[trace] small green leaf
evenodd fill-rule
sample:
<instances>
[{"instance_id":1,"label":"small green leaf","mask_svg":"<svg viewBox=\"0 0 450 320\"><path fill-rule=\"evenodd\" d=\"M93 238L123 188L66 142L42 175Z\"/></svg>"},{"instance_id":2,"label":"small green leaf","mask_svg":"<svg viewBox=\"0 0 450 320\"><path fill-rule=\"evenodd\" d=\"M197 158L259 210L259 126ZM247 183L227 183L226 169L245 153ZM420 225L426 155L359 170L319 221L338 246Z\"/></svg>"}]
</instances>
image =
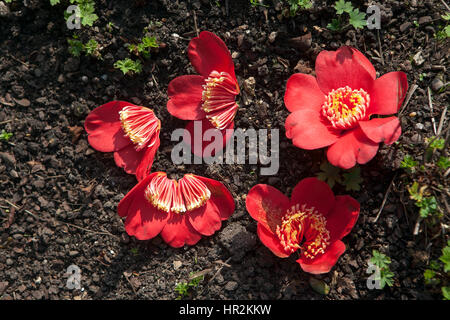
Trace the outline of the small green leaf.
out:
<instances>
[{"instance_id":1,"label":"small green leaf","mask_svg":"<svg viewBox=\"0 0 450 320\"><path fill-rule=\"evenodd\" d=\"M323 281L312 277L309 279L309 283L312 289L318 293L323 295L327 295L330 291L330 287Z\"/></svg>"},{"instance_id":2,"label":"small green leaf","mask_svg":"<svg viewBox=\"0 0 450 320\"><path fill-rule=\"evenodd\" d=\"M443 287L441 288L443 296L443 300L450 300L450 287Z\"/></svg>"},{"instance_id":3,"label":"small green leaf","mask_svg":"<svg viewBox=\"0 0 450 320\"><path fill-rule=\"evenodd\" d=\"M13 136L13 133L9 133L2 129L1 133L0 134L0 140L7 141Z\"/></svg>"},{"instance_id":4,"label":"small green leaf","mask_svg":"<svg viewBox=\"0 0 450 320\"><path fill-rule=\"evenodd\" d=\"M381 269L386 268L388 268L388 266L391 262L391 261L390 257L387 256L380 252L376 250L373 250L372 253L372 257L370 260L370 262L376 266Z\"/></svg>"},{"instance_id":5,"label":"small green leaf","mask_svg":"<svg viewBox=\"0 0 450 320\"><path fill-rule=\"evenodd\" d=\"M353 6L351 2L347 2L344 0L339 0L338 2L337 0L334 6L335 9L337 14L341 15L342 14L345 12L350 13L353 11Z\"/></svg>"},{"instance_id":6,"label":"small green leaf","mask_svg":"<svg viewBox=\"0 0 450 320\"><path fill-rule=\"evenodd\" d=\"M444 263L444 270L445 272L449 272L450 270L450 240L447 244L447 246L442 249L442 254L439 260Z\"/></svg>"},{"instance_id":7,"label":"small green leaf","mask_svg":"<svg viewBox=\"0 0 450 320\"><path fill-rule=\"evenodd\" d=\"M354 167L348 172L343 174L343 179L344 177L343 183L346 187L346 191L360 191L360 183L364 181L363 180L360 175L360 168L358 167Z\"/></svg>"},{"instance_id":8,"label":"small green leaf","mask_svg":"<svg viewBox=\"0 0 450 320\"><path fill-rule=\"evenodd\" d=\"M449 157L441 156L438 161L437 164L440 169L445 170L450 167L450 159Z\"/></svg>"},{"instance_id":9,"label":"small green leaf","mask_svg":"<svg viewBox=\"0 0 450 320\"><path fill-rule=\"evenodd\" d=\"M51 7L52 6L53 6L60 3L60 0L50 0Z\"/></svg>"},{"instance_id":10,"label":"small green leaf","mask_svg":"<svg viewBox=\"0 0 450 320\"><path fill-rule=\"evenodd\" d=\"M357 9L355 9L349 13L349 23L356 29L365 27L367 24L366 20L365 19L365 13L361 12Z\"/></svg>"},{"instance_id":11,"label":"small green leaf","mask_svg":"<svg viewBox=\"0 0 450 320\"><path fill-rule=\"evenodd\" d=\"M341 21L340 23L339 19L332 19L332 22L327 25L327 28L333 31L337 31L341 30L342 26L341 25Z\"/></svg>"},{"instance_id":12,"label":"small green leaf","mask_svg":"<svg viewBox=\"0 0 450 320\"><path fill-rule=\"evenodd\" d=\"M340 183L341 179L340 173L340 169L339 168L332 165L329 162L325 161L320 165L321 172L316 176L319 180L327 182L331 189L335 184L336 182Z\"/></svg>"}]
</instances>

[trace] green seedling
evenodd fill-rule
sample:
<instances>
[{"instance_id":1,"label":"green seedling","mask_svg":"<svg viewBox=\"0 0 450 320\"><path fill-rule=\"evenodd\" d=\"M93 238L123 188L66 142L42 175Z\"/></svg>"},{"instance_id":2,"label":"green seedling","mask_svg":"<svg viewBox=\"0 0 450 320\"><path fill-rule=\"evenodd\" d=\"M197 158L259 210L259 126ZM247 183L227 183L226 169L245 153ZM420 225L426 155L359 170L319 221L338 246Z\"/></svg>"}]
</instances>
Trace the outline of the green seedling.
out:
<instances>
[{"instance_id":1,"label":"green seedling","mask_svg":"<svg viewBox=\"0 0 450 320\"><path fill-rule=\"evenodd\" d=\"M13 135L13 133L9 133L2 129L1 133L0 134L0 140L4 141L8 141Z\"/></svg>"},{"instance_id":2,"label":"green seedling","mask_svg":"<svg viewBox=\"0 0 450 320\"><path fill-rule=\"evenodd\" d=\"M379 268L380 273L379 275L379 279L375 279L380 281L380 286L382 290L387 284L390 288L393 284L394 273L391 272L389 268L389 264L391 263L391 259L387 256L382 253L378 252L377 250L373 250L372 253L372 257L370 260L371 263Z\"/></svg>"},{"instance_id":3,"label":"green seedling","mask_svg":"<svg viewBox=\"0 0 450 320\"><path fill-rule=\"evenodd\" d=\"M132 44L128 44L128 50L132 53L138 56L141 56L147 59L150 57L150 52L151 48L157 48L160 46L157 42L155 37L148 37L146 36L142 38L141 42L136 45Z\"/></svg>"},{"instance_id":4,"label":"green seedling","mask_svg":"<svg viewBox=\"0 0 450 320\"><path fill-rule=\"evenodd\" d=\"M418 162L414 160L412 156L408 155L405 155L403 160L401 161L400 166L402 168L409 172L414 173L416 169L415 168L418 164Z\"/></svg>"},{"instance_id":5,"label":"green seedling","mask_svg":"<svg viewBox=\"0 0 450 320\"><path fill-rule=\"evenodd\" d=\"M437 164L437 166L443 170L447 170L450 166L450 159L449 157L441 156L438 161Z\"/></svg>"},{"instance_id":6,"label":"green seedling","mask_svg":"<svg viewBox=\"0 0 450 320\"><path fill-rule=\"evenodd\" d=\"M181 299L186 297L189 295L189 291L198 287L199 283L203 280L204 276L202 275L197 277L193 278L188 282L182 282L177 284L175 288L175 290L178 294L177 300L181 300ZM194 275L191 271L190 276Z\"/></svg>"},{"instance_id":7,"label":"green seedling","mask_svg":"<svg viewBox=\"0 0 450 320\"><path fill-rule=\"evenodd\" d=\"M334 8L339 18L333 18L331 23L327 24L327 28L333 31L341 31L351 25L356 29L361 29L367 25L366 19L365 21L366 14L359 11L359 9L353 7L352 3L344 0L339 0L335 2ZM344 22L344 14L348 15L348 24L344 25L343 20Z\"/></svg>"},{"instance_id":8,"label":"green seedling","mask_svg":"<svg viewBox=\"0 0 450 320\"><path fill-rule=\"evenodd\" d=\"M140 73L142 70L142 66L139 60L134 61L128 58L127 58L123 60L119 60L114 63L113 67L122 71L125 76L125 74L129 74Z\"/></svg>"},{"instance_id":9,"label":"green seedling","mask_svg":"<svg viewBox=\"0 0 450 320\"><path fill-rule=\"evenodd\" d=\"M288 0L288 3L290 7L289 9L290 13L291 16L295 16L299 9L305 10L311 8L312 6L312 4L310 0Z\"/></svg>"}]
</instances>

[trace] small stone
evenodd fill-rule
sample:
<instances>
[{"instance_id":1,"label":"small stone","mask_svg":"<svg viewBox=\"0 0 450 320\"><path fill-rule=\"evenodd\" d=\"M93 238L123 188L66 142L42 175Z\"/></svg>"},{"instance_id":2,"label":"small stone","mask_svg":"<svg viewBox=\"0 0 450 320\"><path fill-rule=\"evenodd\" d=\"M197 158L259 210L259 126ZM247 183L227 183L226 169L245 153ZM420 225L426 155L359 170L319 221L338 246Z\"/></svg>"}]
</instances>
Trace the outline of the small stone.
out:
<instances>
[{"instance_id":1,"label":"small stone","mask_svg":"<svg viewBox=\"0 0 450 320\"><path fill-rule=\"evenodd\" d=\"M424 125L421 123L416 123L415 126L415 128L419 130L423 130L424 129Z\"/></svg>"},{"instance_id":2,"label":"small stone","mask_svg":"<svg viewBox=\"0 0 450 320\"><path fill-rule=\"evenodd\" d=\"M244 80L244 90L249 94L252 96L255 96L255 89L256 81L254 77L249 77L248 79Z\"/></svg>"},{"instance_id":3,"label":"small stone","mask_svg":"<svg viewBox=\"0 0 450 320\"><path fill-rule=\"evenodd\" d=\"M9 282L7 281L3 281L1 282L0 283L0 296L5 292L9 284Z\"/></svg>"},{"instance_id":4,"label":"small stone","mask_svg":"<svg viewBox=\"0 0 450 320\"><path fill-rule=\"evenodd\" d=\"M275 42L277 36L277 32L275 31L273 32L271 32L268 38L270 44L271 43Z\"/></svg>"},{"instance_id":5,"label":"small stone","mask_svg":"<svg viewBox=\"0 0 450 320\"><path fill-rule=\"evenodd\" d=\"M62 74L60 74L57 79L58 82L60 83L64 83L65 79L64 75Z\"/></svg>"},{"instance_id":6,"label":"small stone","mask_svg":"<svg viewBox=\"0 0 450 320\"><path fill-rule=\"evenodd\" d=\"M28 107L32 104L31 103L28 99L24 98L22 99L14 99L17 104L23 107Z\"/></svg>"},{"instance_id":7,"label":"small stone","mask_svg":"<svg viewBox=\"0 0 450 320\"><path fill-rule=\"evenodd\" d=\"M417 112L412 112L408 115L411 117L413 117L417 116Z\"/></svg>"},{"instance_id":8,"label":"small stone","mask_svg":"<svg viewBox=\"0 0 450 320\"><path fill-rule=\"evenodd\" d=\"M424 17L420 17L418 21L419 25L426 24L427 24L433 21L432 17L430 16L422 16Z\"/></svg>"},{"instance_id":9,"label":"small stone","mask_svg":"<svg viewBox=\"0 0 450 320\"><path fill-rule=\"evenodd\" d=\"M2 1L0 1L0 17L4 17L8 15L9 15L10 11L7 5Z\"/></svg>"},{"instance_id":10,"label":"small stone","mask_svg":"<svg viewBox=\"0 0 450 320\"><path fill-rule=\"evenodd\" d=\"M412 25L412 23L410 22L406 22L400 25L400 31L403 32L407 31Z\"/></svg>"},{"instance_id":11,"label":"small stone","mask_svg":"<svg viewBox=\"0 0 450 320\"><path fill-rule=\"evenodd\" d=\"M19 178L19 176L17 172L17 170L16 172L13 168L10 172L11 177L15 178Z\"/></svg>"},{"instance_id":12,"label":"small stone","mask_svg":"<svg viewBox=\"0 0 450 320\"><path fill-rule=\"evenodd\" d=\"M0 152L0 157L5 163L10 165L15 166L16 162L14 155L4 152Z\"/></svg>"},{"instance_id":13,"label":"small stone","mask_svg":"<svg viewBox=\"0 0 450 320\"><path fill-rule=\"evenodd\" d=\"M75 250L71 250L70 252L69 250L69 256L74 257L78 255L79 253L79 252Z\"/></svg>"},{"instance_id":14,"label":"small stone","mask_svg":"<svg viewBox=\"0 0 450 320\"><path fill-rule=\"evenodd\" d=\"M416 53L413 58L413 62L418 66L422 65L425 61L422 55L422 51L420 51Z\"/></svg>"},{"instance_id":15,"label":"small stone","mask_svg":"<svg viewBox=\"0 0 450 320\"><path fill-rule=\"evenodd\" d=\"M88 77L84 75L84 76L81 77L82 82L87 83L89 79L88 78Z\"/></svg>"},{"instance_id":16,"label":"small stone","mask_svg":"<svg viewBox=\"0 0 450 320\"><path fill-rule=\"evenodd\" d=\"M12 259L8 258L7 257L6 263L9 267L10 266L14 264L14 261Z\"/></svg>"},{"instance_id":17,"label":"small stone","mask_svg":"<svg viewBox=\"0 0 450 320\"><path fill-rule=\"evenodd\" d=\"M441 79L437 78L436 78L432 81L431 86L433 91L435 91L435 92L440 90L444 85L443 81Z\"/></svg>"},{"instance_id":18,"label":"small stone","mask_svg":"<svg viewBox=\"0 0 450 320\"><path fill-rule=\"evenodd\" d=\"M182 265L182 262L177 260L172 262L174 263L173 264L174 270L178 270Z\"/></svg>"},{"instance_id":19,"label":"small stone","mask_svg":"<svg viewBox=\"0 0 450 320\"><path fill-rule=\"evenodd\" d=\"M229 281L225 286L225 290L228 291L235 291L238 287L238 283L234 281Z\"/></svg>"}]
</instances>

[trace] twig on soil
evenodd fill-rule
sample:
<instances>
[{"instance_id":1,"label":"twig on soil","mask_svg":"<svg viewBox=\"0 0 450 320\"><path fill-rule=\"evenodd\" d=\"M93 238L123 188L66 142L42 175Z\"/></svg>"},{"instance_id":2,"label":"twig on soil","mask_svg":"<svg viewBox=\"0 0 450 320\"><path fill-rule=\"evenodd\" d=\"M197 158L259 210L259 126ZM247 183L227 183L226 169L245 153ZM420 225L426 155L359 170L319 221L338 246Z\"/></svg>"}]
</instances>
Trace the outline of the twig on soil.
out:
<instances>
[{"instance_id":1,"label":"twig on soil","mask_svg":"<svg viewBox=\"0 0 450 320\"><path fill-rule=\"evenodd\" d=\"M399 113L399 117L401 115L406 108L409 103L410 100L413 95L419 86L415 84L414 84L409 91L407 96L406 101L403 107Z\"/></svg>"},{"instance_id":2,"label":"twig on soil","mask_svg":"<svg viewBox=\"0 0 450 320\"><path fill-rule=\"evenodd\" d=\"M427 87L428 99L430 109L431 119L433 127L434 134L437 135L437 132L435 120L433 114L434 113L432 101L431 95L431 91L429 87Z\"/></svg>"},{"instance_id":3,"label":"twig on soil","mask_svg":"<svg viewBox=\"0 0 450 320\"><path fill-rule=\"evenodd\" d=\"M125 278L131 287L135 295L138 296L137 292L134 286L130 280L127 274L127 272L123 272L123 274Z\"/></svg>"},{"instance_id":4,"label":"twig on soil","mask_svg":"<svg viewBox=\"0 0 450 320\"><path fill-rule=\"evenodd\" d=\"M195 30L198 38L199 35L199 31L197 22L197 18L195 10L193 12L193 17Z\"/></svg>"},{"instance_id":5,"label":"twig on soil","mask_svg":"<svg viewBox=\"0 0 450 320\"><path fill-rule=\"evenodd\" d=\"M0 122L0 125L8 123L14 121L11 119L9 120L8 120Z\"/></svg>"},{"instance_id":6,"label":"twig on soil","mask_svg":"<svg viewBox=\"0 0 450 320\"><path fill-rule=\"evenodd\" d=\"M374 219L373 223L376 223L378 220L383 210L385 205L391 189L395 179L397 176L397 172L392 179L388 188L383 199L381 206L375 219Z\"/></svg>"},{"instance_id":7,"label":"twig on soil","mask_svg":"<svg viewBox=\"0 0 450 320\"><path fill-rule=\"evenodd\" d=\"M445 117L447 112L448 107L447 104L444 108L444 109L441 116L437 131L437 134L440 134L442 130L443 125Z\"/></svg>"},{"instance_id":8,"label":"twig on soil","mask_svg":"<svg viewBox=\"0 0 450 320\"><path fill-rule=\"evenodd\" d=\"M27 67L31 66L29 64L18 59L11 55L9 55L9 57L16 61L17 62L18 62L26 66Z\"/></svg>"},{"instance_id":9,"label":"twig on soil","mask_svg":"<svg viewBox=\"0 0 450 320\"><path fill-rule=\"evenodd\" d=\"M378 43L380 54L381 62L383 66L385 64L383 54L381 43L379 32L378 28L377 30L377 35Z\"/></svg>"},{"instance_id":10,"label":"twig on soil","mask_svg":"<svg viewBox=\"0 0 450 320\"><path fill-rule=\"evenodd\" d=\"M5 199L0 199L1 200L7 203L15 208L15 209L20 211L21 209L21 207L19 207L16 205ZM26 213L31 215L32 216L37 220L39 220L33 213L28 210L25 209L24 212L26 212Z\"/></svg>"},{"instance_id":11,"label":"twig on soil","mask_svg":"<svg viewBox=\"0 0 450 320\"><path fill-rule=\"evenodd\" d=\"M103 232L99 231L95 231L84 228L79 226L62 221L58 220L56 220L57 222L66 224L67 225L72 227L77 228L84 231L96 234L107 235L108 235L117 239L117 240L121 240L120 239L119 237L112 234L106 231Z\"/></svg>"},{"instance_id":12,"label":"twig on soil","mask_svg":"<svg viewBox=\"0 0 450 320\"><path fill-rule=\"evenodd\" d=\"M444 0L441 0L441 1L448 11L450 11L450 7L448 6Z\"/></svg>"},{"instance_id":13,"label":"twig on soil","mask_svg":"<svg viewBox=\"0 0 450 320\"><path fill-rule=\"evenodd\" d=\"M413 233L414 236L418 235L420 227L420 224L422 220L423 219L419 216L415 225Z\"/></svg>"}]
</instances>

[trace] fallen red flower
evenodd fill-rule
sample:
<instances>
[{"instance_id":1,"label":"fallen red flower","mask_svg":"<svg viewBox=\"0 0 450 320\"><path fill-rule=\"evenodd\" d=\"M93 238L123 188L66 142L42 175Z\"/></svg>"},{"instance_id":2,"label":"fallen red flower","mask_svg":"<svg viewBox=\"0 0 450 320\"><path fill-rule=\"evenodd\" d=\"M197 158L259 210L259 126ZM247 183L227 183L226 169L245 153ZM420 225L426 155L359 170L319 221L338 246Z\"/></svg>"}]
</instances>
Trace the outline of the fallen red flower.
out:
<instances>
[{"instance_id":1,"label":"fallen red flower","mask_svg":"<svg viewBox=\"0 0 450 320\"><path fill-rule=\"evenodd\" d=\"M306 178L298 183L293 190L290 200L278 190L268 185L260 184L253 187L249 192L246 199L246 209L257 222L257 233L263 244L279 257L285 258L300 249L300 257L297 261L304 271L314 274L328 273L345 251L345 244L340 240L350 232L357 220L360 209L359 203L349 195L335 197L328 184L315 178Z\"/></svg>"},{"instance_id":2,"label":"fallen red flower","mask_svg":"<svg viewBox=\"0 0 450 320\"><path fill-rule=\"evenodd\" d=\"M128 234L140 240L150 239L160 234L164 241L173 247L180 247L185 244L194 245L200 240L202 235L209 236L221 228L221 221L228 219L234 211L235 205L231 194L223 184L215 180L191 174L187 174L177 181L169 178L162 172L155 172L148 176L134 187L120 202L118 206L118 214L122 217L126 217L125 228Z\"/></svg>"},{"instance_id":3,"label":"fallen red flower","mask_svg":"<svg viewBox=\"0 0 450 320\"><path fill-rule=\"evenodd\" d=\"M182 120L202 120L202 135L206 130L216 128L222 132L224 146L229 135L225 135L226 129L233 129L234 125L233 121L238 108L235 98L240 92L239 86L235 75L234 66L229 50L223 41L213 33L204 30L199 36L191 40L188 47L188 55L192 65L200 75L185 75L177 77L169 83L168 90L169 99L167 106L169 113ZM187 128L191 133L193 125L189 123ZM191 142L191 150L194 150L192 138Z\"/></svg>"},{"instance_id":4,"label":"fallen red flower","mask_svg":"<svg viewBox=\"0 0 450 320\"><path fill-rule=\"evenodd\" d=\"M152 110L141 106L137 106L125 101L112 101L96 108L88 115L85 121L85 129L88 134L88 140L91 146L95 149L102 152L114 152L114 158L117 166L122 167L128 174L135 174L139 181L149 174L152 166L155 154L160 144L159 136L161 125L160 121L155 115Z\"/></svg>"},{"instance_id":5,"label":"fallen red flower","mask_svg":"<svg viewBox=\"0 0 450 320\"><path fill-rule=\"evenodd\" d=\"M286 107L291 113L285 121L286 136L293 140L293 144L300 148L309 150L328 147L327 156L330 163L345 169L353 167L356 163L363 164L368 162L376 155L380 141L390 145L399 138L401 131L400 121L396 116L377 118L372 115L389 115L397 113L405 97L408 86L406 75L402 72L390 72L377 79L374 67L362 53L353 48L345 46L335 51L323 51L317 56L315 68L316 77L300 73L292 75L288 80L284 99Z\"/></svg>"}]
</instances>

